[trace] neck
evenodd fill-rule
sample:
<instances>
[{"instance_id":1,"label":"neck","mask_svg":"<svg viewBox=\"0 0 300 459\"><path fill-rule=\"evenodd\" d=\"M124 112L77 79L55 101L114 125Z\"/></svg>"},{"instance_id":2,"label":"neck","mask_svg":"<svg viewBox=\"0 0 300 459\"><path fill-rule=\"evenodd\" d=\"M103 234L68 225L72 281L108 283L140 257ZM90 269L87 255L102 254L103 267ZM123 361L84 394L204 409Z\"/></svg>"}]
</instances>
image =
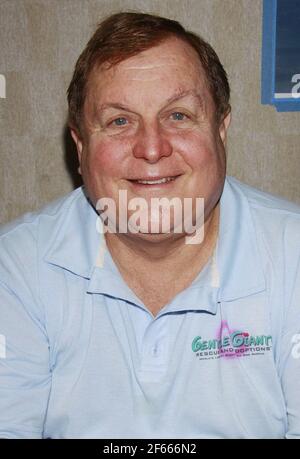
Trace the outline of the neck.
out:
<instances>
[{"instance_id":1,"label":"neck","mask_svg":"<svg viewBox=\"0 0 300 459\"><path fill-rule=\"evenodd\" d=\"M195 270L195 265L199 267L198 271L199 273L212 254L218 237L219 219L219 208L220 204L218 203L206 220L204 224L204 240L199 244L186 244L185 239L185 235L180 235L176 238L165 235L165 238L161 238L161 235L148 235L145 238L138 235L106 233L106 244L116 264L122 274L134 275L142 278L144 273L146 280L149 275L156 275L161 276L163 272L166 277L171 277L175 279L181 273L183 268L191 271Z\"/></svg>"}]
</instances>

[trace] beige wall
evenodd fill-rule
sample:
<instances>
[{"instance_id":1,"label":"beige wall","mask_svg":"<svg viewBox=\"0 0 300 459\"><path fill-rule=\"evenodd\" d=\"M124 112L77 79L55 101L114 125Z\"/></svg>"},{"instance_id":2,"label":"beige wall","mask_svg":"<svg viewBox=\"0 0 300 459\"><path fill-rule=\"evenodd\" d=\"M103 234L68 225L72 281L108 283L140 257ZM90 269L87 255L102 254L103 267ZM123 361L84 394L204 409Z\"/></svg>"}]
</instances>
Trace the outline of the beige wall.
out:
<instances>
[{"instance_id":1,"label":"beige wall","mask_svg":"<svg viewBox=\"0 0 300 459\"><path fill-rule=\"evenodd\" d=\"M232 89L233 120L228 145L228 159L229 173L250 184L300 203L300 156L299 139L300 113L277 113L273 107L262 106L260 102L260 75L262 0L254 0L135 0L0 0L0 73L6 77L6 98L0 98L0 191L1 200L0 222L5 222L26 211L35 209L47 202L72 190L79 182L78 176L72 179L69 170L76 172L75 154L65 130L66 110L66 91L76 59L97 24L105 15L119 10L134 9L161 14L179 20L190 29L204 36L215 48L228 73Z\"/></svg>"}]
</instances>

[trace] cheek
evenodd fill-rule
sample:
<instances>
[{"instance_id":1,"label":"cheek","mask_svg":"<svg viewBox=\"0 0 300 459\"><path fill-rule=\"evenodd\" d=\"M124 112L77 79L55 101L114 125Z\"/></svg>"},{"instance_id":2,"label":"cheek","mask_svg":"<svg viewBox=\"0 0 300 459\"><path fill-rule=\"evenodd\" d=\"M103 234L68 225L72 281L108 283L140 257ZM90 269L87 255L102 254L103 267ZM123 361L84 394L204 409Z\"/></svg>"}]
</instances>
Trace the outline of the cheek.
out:
<instances>
[{"instance_id":1,"label":"cheek","mask_svg":"<svg viewBox=\"0 0 300 459\"><path fill-rule=\"evenodd\" d=\"M127 143L123 141L117 141L108 139L106 140L96 141L89 145L89 148L87 154L87 164L88 174L97 177L118 177L122 174L122 170L124 167L124 160L127 155L126 153L129 147Z\"/></svg>"},{"instance_id":2,"label":"cheek","mask_svg":"<svg viewBox=\"0 0 300 459\"><path fill-rule=\"evenodd\" d=\"M220 153L218 145L213 135L208 133L202 133L197 132L193 133L182 133L173 144L176 151L179 151L184 160L190 167L193 170L199 169L203 170L205 167L209 168L218 163L220 157Z\"/></svg>"},{"instance_id":3,"label":"cheek","mask_svg":"<svg viewBox=\"0 0 300 459\"><path fill-rule=\"evenodd\" d=\"M176 147L184 161L188 165L190 172L188 179L186 191L186 196L192 196L197 195L205 198L205 207L208 212L217 202L221 193L225 176L226 165L225 160L225 153L223 145L218 139L218 135L212 131L208 132L197 132L192 135L181 136L177 143Z\"/></svg>"},{"instance_id":4,"label":"cheek","mask_svg":"<svg viewBox=\"0 0 300 459\"><path fill-rule=\"evenodd\" d=\"M81 168L83 180L89 195L95 205L100 197L111 196L116 192L118 179L124 177L124 168L126 152L126 145L122 142L113 142L110 140L90 139L90 141L83 153L81 164Z\"/></svg>"}]
</instances>

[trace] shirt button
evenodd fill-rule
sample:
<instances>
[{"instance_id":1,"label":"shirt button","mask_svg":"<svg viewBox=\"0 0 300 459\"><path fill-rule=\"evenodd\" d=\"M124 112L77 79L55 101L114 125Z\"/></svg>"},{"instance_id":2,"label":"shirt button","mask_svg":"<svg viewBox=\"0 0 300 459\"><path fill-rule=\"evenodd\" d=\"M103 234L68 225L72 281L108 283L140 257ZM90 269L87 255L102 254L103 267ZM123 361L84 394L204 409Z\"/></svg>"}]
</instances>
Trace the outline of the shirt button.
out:
<instances>
[{"instance_id":1,"label":"shirt button","mask_svg":"<svg viewBox=\"0 0 300 459\"><path fill-rule=\"evenodd\" d=\"M156 357L157 356L159 352L158 353L158 348L156 344L152 349L151 354L152 352L152 356Z\"/></svg>"}]
</instances>

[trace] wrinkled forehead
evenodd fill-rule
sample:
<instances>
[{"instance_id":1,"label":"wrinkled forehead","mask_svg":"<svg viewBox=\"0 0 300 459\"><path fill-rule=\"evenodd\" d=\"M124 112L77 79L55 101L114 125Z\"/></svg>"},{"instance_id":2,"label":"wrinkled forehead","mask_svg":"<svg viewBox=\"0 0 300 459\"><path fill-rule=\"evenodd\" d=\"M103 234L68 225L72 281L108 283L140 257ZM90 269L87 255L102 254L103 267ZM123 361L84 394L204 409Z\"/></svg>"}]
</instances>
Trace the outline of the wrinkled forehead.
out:
<instances>
[{"instance_id":1,"label":"wrinkled forehead","mask_svg":"<svg viewBox=\"0 0 300 459\"><path fill-rule=\"evenodd\" d=\"M203 97L212 99L204 69L196 52L190 45L179 39L175 38L171 38L154 47L148 49L133 56L123 60L117 64L110 66L106 63L99 66L95 66L90 75L88 80L86 98L88 103L93 103L97 98L97 101L107 102L112 98L122 93L128 100L133 93L142 93L145 89L155 94L164 88L164 95L166 100L172 96L172 92L176 91L180 88L193 89L203 93Z\"/></svg>"}]
</instances>

